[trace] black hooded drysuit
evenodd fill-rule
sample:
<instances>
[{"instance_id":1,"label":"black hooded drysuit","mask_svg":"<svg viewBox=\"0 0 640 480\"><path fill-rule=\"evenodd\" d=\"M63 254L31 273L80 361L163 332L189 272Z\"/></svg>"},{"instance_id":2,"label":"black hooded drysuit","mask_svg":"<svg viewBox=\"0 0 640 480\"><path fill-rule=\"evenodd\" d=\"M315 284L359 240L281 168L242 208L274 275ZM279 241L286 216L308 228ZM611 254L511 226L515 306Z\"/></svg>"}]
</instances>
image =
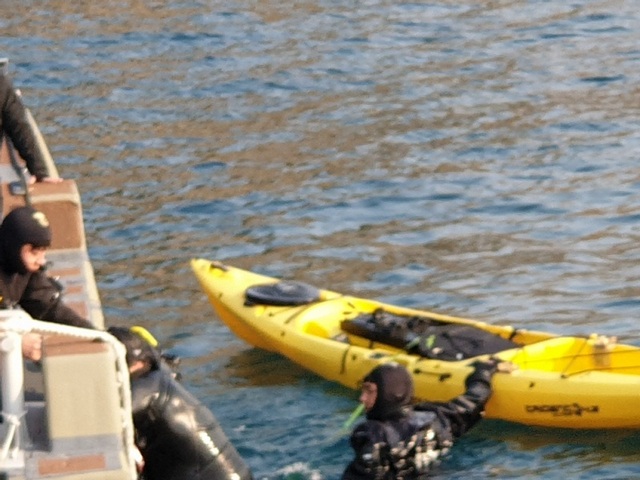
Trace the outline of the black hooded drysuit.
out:
<instances>
[{"instance_id":1,"label":"black hooded drysuit","mask_svg":"<svg viewBox=\"0 0 640 480\"><path fill-rule=\"evenodd\" d=\"M132 410L136 436L136 444L144 459L145 465L142 473L144 480L252 480L252 472L227 437L213 413L188 391L174 378L174 374L161 357L160 352L124 327L111 327L107 330L124 344L127 350L127 361L130 367L138 360L146 364L149 370L131 377Z\"/></svg>"},{"instance_id":2,"label":"black hooded drysuit","mask_svg":"<svg viewBox=\"0 0 640 480\"><path fill-rule=\"evenodd\" d=\"M448 402L438 403L427 402L411 406L414 391L412 378L404 367L394 363L384 364L374 369L363 381L377 384L377 396L373 407L366 413L367 420L354 428L350 441L356 455L344 472L341 480L379 480L422 479L426 477L431 465L451 447L456 439L465 433L482 418L482 411L491 394L491 378L495 370L495 363L477 363L475 370L466 380L466 392Z\"/></svg>"},{"instance_id":3,"label":"black hooded drysuit","mask_svg":"<svg viewBox=\"0 0 640 480\"><path fill-rule=\"evenodd\" d=\"M19 306L35 319L86 328L94 328L90 322L83 318L72 309L63 303L61 295L61 286L47 274L44 268L34 272L27 271L21 257L21 249L26 243L38 247L49 247L51 243L51 231L45 216L31 207L18 207L7 215L0 226L0 308L15 308Z\"/></svg>"}]
</instances>

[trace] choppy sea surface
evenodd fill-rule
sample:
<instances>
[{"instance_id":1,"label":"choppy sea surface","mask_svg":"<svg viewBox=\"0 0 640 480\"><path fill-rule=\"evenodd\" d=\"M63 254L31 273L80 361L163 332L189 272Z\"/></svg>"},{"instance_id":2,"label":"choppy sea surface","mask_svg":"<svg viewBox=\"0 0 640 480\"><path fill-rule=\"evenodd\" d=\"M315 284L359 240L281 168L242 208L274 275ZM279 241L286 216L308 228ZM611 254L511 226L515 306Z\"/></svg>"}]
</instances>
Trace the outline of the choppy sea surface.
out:
<instances>
[{"instance_id":1,"label":"choppy sea surface","mask_svg":"<svg viewBox=\"0 0 640 480\"><path fill-rule=\"evenodd\" d=\"M379 0L256 1L178 0L106 0L99 2L24 0L2 10L0 55L10 58L10 72L41 127L62 175L79 182L89 248L108 325L146 325L167 348L183 357L184 382L213 412L258 479L337 479L352 454L340 428L357 403L357 393L315 377L278 356L252 348L235 337L215 316L189 269L190 257L205 257L268 274L398 304L559 333L603 333L639 344L640 248L640 11L635 1L470 0L418 2ZM621 479L640 478L640 432L561 432L486 420L461 441L433 478Z\"/></svg>"}]
</instances>

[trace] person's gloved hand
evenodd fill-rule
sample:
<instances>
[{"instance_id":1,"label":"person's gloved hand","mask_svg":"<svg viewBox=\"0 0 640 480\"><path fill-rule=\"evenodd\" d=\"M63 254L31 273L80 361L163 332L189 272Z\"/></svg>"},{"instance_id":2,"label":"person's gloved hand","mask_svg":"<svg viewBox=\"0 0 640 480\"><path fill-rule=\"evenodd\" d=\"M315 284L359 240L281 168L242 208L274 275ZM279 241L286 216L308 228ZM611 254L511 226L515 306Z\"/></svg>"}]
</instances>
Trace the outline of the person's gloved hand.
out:
<instances>
[{"instance_id":1,"label":"person's gloved hand","mask_svg":"<svg viewBox=\"0 0 640 480\"><path fill-rule=\"evenodd\" d=\"M475 369L467 378L466 383L467 387L471 381L482 381L490 385L492 376L497 372L506 373L510 373L517 369L517 366L510 362L499 359L497 358L491 357L485 360L479 360L469 365Z\"/></svg>"},{"instance_id":2,"label":"person's gloved hand","mask_svg":"<svg viewBox=\"0 0 640 480\"><path fill-rule=\"evenodd\" d=\"M474 371L467 377L465 384L468 387L470 383L480 381L490 385L492 376L494 375L498 368L500 361L494 358L490 358L486 360L480 360L473 363L470 366L474 367Z\"/></svg>"}]
</instances>

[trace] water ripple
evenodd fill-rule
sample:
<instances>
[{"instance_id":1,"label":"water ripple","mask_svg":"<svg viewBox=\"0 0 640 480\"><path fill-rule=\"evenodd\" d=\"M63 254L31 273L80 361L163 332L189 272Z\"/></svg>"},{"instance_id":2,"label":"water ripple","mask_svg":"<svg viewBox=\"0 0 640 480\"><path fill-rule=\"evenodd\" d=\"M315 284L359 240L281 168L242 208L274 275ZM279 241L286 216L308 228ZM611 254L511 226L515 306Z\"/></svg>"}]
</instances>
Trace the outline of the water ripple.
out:
<instances>
[{"instance_id":1,"label":"water ripple","mask_svg":"<svg viewBox=\"0 0 640 480\"><path fill-rule=\"evenodd\" d=\"M355 405L356 395L295 368L285 360L249 348L215 318L187 266L191 256L218 258L261 272L414 307L565 333L603 332L636 342L640 271L636 222L640 221L639 129L636 78L640 26L636 3L627 0L556 2L395 2L384 0L294 2L172 2L118 0L77 2L26 0L4 10L0 44L65 176L77 179L82 196L89 248L107 318L117 323L143 323L185 358L185 381L212 409L259 479L337 479L350 454L346 439L334 434ZM478 427L434 474L434 478L634 478L639 476L638 438L615 434L566 434L487 422Z\"/></svg>"}]
</instances>

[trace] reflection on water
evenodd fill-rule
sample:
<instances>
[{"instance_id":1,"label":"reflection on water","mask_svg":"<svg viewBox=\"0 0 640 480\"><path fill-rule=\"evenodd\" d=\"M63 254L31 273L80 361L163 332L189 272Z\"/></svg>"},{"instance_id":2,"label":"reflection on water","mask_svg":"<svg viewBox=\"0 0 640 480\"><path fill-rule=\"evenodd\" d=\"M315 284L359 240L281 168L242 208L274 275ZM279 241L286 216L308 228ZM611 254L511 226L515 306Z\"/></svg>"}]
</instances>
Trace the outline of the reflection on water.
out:
<instances>
[{"instance_id":1,"label":"reflection on water","mask_svg":"<svg viewBox=\"0 0 640 480\"><path fill-rule=\"evenodd\" d=\"M185 381L211 407L261 478L336 478L349 455L347 445L327 439L354 406L355 396L294 368L288 362L248 348L214 318L187 265L192 255L220 259L238 266L359 295L486 320L560 332L615 334L634 342L638 334L637 222L640 216L637 60L640 24L635 3L626 0L559 2L467 2L405 3L382 0L294 2L164 2L157 0L112 0L90 3L28 0L3 12L1 48L65 175L79 180L88 238L107 321L144 324L185 358ZM588 436L565 437L554 433L524 451L519 443L530 431L485 428L460 447L463 453L444 465L443 476L463 474L470 478L628 478L636 476L640 460L619 441L590 442Z\"/></svg>"}]
</instances>

